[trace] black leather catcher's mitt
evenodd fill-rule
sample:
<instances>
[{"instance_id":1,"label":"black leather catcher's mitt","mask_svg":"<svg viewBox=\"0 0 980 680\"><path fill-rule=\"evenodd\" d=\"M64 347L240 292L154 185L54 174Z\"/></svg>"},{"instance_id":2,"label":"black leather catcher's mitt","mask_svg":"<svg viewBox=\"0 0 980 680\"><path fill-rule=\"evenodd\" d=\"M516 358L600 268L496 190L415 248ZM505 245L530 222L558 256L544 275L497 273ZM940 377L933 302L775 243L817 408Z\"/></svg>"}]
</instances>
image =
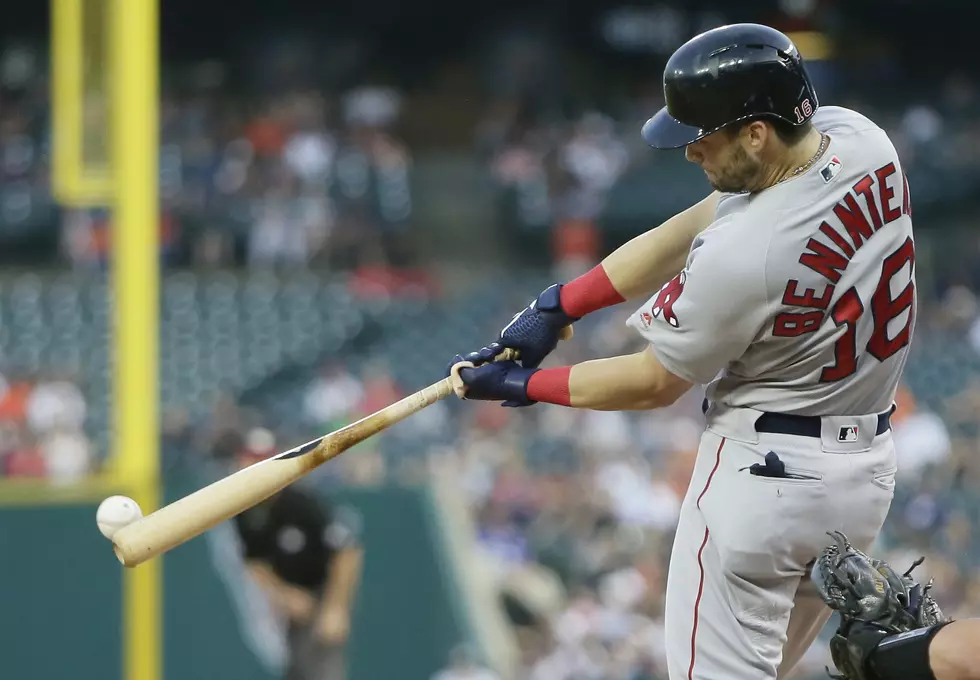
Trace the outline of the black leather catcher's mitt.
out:
<instances>
[{"instance_id":1,"label":"black leather catcher's mitt","mask_svg":"<svg viewBox=\"0 0 980 680\"><path fill-rule=\"evenodd\" d=\"M835 542L824 550L811 569L811 577L824 602L840 614L840 625L830 645L833 660L841 674L834 677L846 680L874 680L865 668L868 658L883 637L930 626L947 621L930 593L932 581L923 586L911 579L911 572L924 561L922 557L900 576L886 562L871 557L853 547L841 532L830 533Z\"/></svg>"}]
</instances>

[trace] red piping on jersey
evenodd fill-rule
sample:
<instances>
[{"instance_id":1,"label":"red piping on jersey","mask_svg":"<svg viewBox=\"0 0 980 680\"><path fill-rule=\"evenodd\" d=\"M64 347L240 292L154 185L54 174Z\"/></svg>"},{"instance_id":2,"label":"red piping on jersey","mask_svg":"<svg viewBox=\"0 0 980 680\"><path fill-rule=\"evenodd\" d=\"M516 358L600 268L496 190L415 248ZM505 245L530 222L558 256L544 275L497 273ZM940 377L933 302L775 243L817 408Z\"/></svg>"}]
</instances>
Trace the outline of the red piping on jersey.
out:
<instances>
[{"instance_id":1,"label":"red piping on jersey","mask_svg":"<svg viewBox=\"0 0 980 680\"><path fill-rule=\"evenodd\" d=\"M695 680L693 676L696 658L696 639L699 622L699 609L704 590L705 574L703 563L703 553L706 547L710 532L706 525L703 539L698 552L699 584L694 610L694 619L691 640L691 660L688 672L688 680ZM697 507L700 508L700 503L709 488L715 473L720 465L720 456L727 439L723 437L720 442L716 454L716 460L714 466L709 475L704 487L697 500Z\"/></svg>"}]
</instances>

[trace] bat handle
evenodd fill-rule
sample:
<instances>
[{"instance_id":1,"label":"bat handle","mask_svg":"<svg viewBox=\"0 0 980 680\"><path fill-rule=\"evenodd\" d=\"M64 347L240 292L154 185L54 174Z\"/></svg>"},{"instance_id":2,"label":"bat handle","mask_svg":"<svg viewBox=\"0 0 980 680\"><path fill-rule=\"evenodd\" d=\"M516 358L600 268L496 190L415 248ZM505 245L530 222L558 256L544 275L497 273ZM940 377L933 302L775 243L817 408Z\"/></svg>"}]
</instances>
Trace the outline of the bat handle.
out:
<instances>
[{"instance_id":1,"label":"bat handle","mask_svg":"<svg viewBox=\"0 0 980 680\"><path fill-rule=\"evenodd\" d=\"M453 389L451 376L439 381L424 388L416 393L418 402L417 410L427 407L453 394Z\"/></svg>"},{"instance_id":2,"label":"bat handle","mask_svg":"<svg viewBox=\"0 0 980 680\"><path fill-rule=\"evenodd\" d=\"M520 356L520 352L511 348L507 348L499 355L493 361L515 361L519 360Z\"/></svg>"}]
</instances>

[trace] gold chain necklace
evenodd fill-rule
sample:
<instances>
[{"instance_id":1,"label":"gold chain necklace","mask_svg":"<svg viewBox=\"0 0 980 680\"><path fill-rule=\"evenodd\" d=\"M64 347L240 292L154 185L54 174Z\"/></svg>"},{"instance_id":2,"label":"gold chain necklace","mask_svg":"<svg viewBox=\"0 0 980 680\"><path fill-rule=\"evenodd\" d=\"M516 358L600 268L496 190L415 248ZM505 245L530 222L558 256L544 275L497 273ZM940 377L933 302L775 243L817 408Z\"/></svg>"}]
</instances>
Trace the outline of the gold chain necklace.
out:
<instances>
[{"instance_id":1,"label":"gold chain necklace","mask_svg":"<svg viewBox=\"0 0 980 680\"><path fill-rule=\"evenodd\" d=\"M790 174L781 179L776 184L783 182L796 176L806 171L807 170L820 159L825 152L829 144L829 137L821 132L821 143L816 153L807 161L796 169Z\"/></svg>"}]
</instances>

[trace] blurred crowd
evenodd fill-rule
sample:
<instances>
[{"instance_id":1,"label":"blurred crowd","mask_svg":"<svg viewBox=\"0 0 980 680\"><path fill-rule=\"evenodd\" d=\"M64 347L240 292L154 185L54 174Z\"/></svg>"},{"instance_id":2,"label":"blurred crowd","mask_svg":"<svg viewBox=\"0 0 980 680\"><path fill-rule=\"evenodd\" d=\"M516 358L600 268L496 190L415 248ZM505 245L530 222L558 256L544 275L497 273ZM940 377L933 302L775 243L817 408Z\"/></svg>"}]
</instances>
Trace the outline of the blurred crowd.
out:
<instances>
[{"instance_id":1,"label":"blurred crowd","mask_svg":"<svg viewBox=\"0 0 980 680\"><path fill-rule=\"evenodd\" d=\"M0 374L0 470L5 478L45 478L57 484L68 484L82 479L95 469L96 456L85 428L86 422L86 399L73 371L52 371L39 375Z\"/></svg>"},{"instance_id":2,"label":"blurred crowd","mask_svg":"<svg viewBox=\"0 0 980 680\"><path fill-rule=\"evenodd\" d=\"M223 266L351 268L377 263L399 266L414 263L411 223L414 214L409 182L412 157L396 130L402 105L400 93L386 87L361 86L338 92L306 87L268 95L257 91L239 93L213 84L215 65L201 64L186 84L163 89L160 110L160 237L162 262L168 266ZM35 261L61 261L76 269L105 268L111 250L111 212L104 207L59 209L51 195L51 146L48 83L32 49L0 52L0 240L33 243L47 253L31 254ZM87 102L86 125L97 131L108 117L104 98L93 97ZM92 155L107 153L101 135L91 133ZM40 238L53 229L52 239Z\"/></svg>"},{"instance_id":3,"label":"blurred crowd","mask_svg":"<svg viewBox=\"0 0 980 680\"><path fill-rule=\"evenodd\" d=\"M663 104L656 79L634 74L614 78L618 89L598 87L605 74L578 67L579 85L559 84L560 47L544 40L534 46L507 36L499 39L492 80L432 105L422 91L398 85L326 85L311 79L280 87L233 87L226 73L231 65L202 61L180 79L164 80L160 113L161 258L168 266L300 266L348 270L363 265L418 266L421 251L438 259L438 248L423 248L430 226L418 223L416 205L441 205L443 213L458 202L477 202L488 191L495 197L489 221L517 258L538 251L537 263L552 261L573 271L602 252L609 228L636 229L643 211L651 192L683 162L676 154L653 154L643 146L638 126ZM104 209L59 209L51 199L48 81L37 49L27 47L0 52L0 241L28 243L77 268L104 267L110 247L111 215ZM980 170L979 100L974 78L952 71L936 82L910 84L906 98L895 102L887 84L895 73L871 71L883 82L879 88L849 76L844 62L815 60L812 67L828 103L847 104L867 113L890 131L915 186L918 205L969 194ZM467 186L468 196L447 196L433 175L414 173L416 163L448 148L467 164L483 168L482 180ZM93 97L85 121L96 131L107 115L104 101ZM438 131L426 133L423 121L445 114L445 137L463 141L440 144ZM692 200L702 188L689 184Z\"/></svg>"},{"instance_id":4,"label":"blurred crowd","mask_svg":"<svg viewBox=\"0 0 980 680\"><path fill-rule=\"evenodd\" d=\"M209 267L242 264L255 267L288 267L305 266L354 268L359 264L404 264L410 260L411 240L405 235L413 212L408 180L411 159L407 149L391 129L400 109L397 94L383 88L362 88L331 100L319 91L296 92L284 97L251 99L244 102L209 91L165 97L161 111L161 193L163 257L167 263ZM66 212L62 243L68 260L75 266L104 265L109 249L107 216L103 211L82 210Z\"/></svg>"}]
</instances>

